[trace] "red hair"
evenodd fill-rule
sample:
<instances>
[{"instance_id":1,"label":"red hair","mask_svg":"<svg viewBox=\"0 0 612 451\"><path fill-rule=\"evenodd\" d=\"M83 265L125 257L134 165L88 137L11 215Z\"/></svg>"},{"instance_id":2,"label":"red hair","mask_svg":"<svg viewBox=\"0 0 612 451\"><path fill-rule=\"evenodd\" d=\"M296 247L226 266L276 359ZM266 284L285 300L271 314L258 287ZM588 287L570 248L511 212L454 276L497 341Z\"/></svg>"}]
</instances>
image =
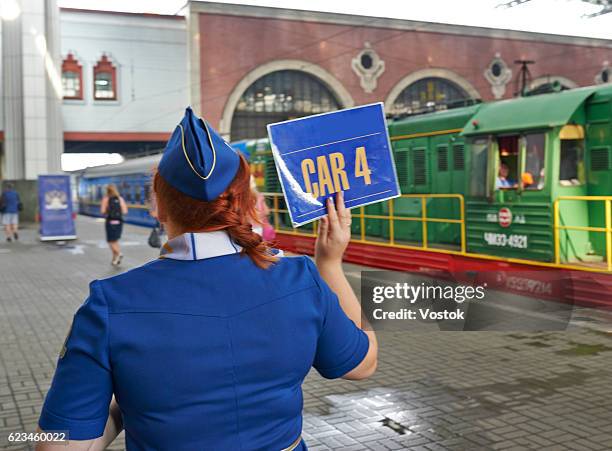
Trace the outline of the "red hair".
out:
<instances>
[{"instance_id":1,"label":"red hair","mask_svg":"<svg viewBox=\"0 0 612 451\"><path fill-rule=\"evenodd\" d=\"M255 208L256 199L250 187L250 168L245 158L240 154L240 163L238 171L234 179L227 189L215 200L208 202L199 200L182 193L172 186L155 170L153 178L153 188L158 204L162 205L164 210L173 223L185 232L206 232L226 230L232 240L243 248L242 253L248 255L258 267L265 269L278 260L272 254L260 235L252 231L251 220L257 221L258 215Z\"/></svg>"}]
</instances>

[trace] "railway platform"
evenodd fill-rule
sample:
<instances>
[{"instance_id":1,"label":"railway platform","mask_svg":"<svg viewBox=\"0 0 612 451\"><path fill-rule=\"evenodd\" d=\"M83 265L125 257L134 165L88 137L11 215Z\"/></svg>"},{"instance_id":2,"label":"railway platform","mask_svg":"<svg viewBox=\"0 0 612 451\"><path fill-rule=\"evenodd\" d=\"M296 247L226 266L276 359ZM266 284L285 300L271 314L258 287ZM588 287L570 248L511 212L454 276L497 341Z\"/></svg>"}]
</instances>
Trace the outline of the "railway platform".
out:
<instances>
[{"instance_id":1,"label":"railway platform","mask_svg":"<svg viewBox=\"0 0 612 451\"><path fill-rule=\"evenodd\" d=\"M369 380L358 382L324 380L313 370L304 383L304 439L312 450L507 450L610 450L612 444L612 314L586 308L575 308L568 330L552 332L433 332L421 330L379 332L380 360L377 373ZM88 284L92 279L107 277L156 258L157 251L147 246L148 229L126 225L122 243L125 258L121 269L111 267L101 220L81 216L77 220L78 240L62 245L38 242L34 225L23 229L19 243L0 243L0 449L33 449L31 444L8 442L11 432L34 432L41 406L55 368L56 359L74 313L87 294ZM345 273L358 290L360 273L365 267L347 264ZM109 449L125 449L122 434Z\"/></svg>"}]
</instances>

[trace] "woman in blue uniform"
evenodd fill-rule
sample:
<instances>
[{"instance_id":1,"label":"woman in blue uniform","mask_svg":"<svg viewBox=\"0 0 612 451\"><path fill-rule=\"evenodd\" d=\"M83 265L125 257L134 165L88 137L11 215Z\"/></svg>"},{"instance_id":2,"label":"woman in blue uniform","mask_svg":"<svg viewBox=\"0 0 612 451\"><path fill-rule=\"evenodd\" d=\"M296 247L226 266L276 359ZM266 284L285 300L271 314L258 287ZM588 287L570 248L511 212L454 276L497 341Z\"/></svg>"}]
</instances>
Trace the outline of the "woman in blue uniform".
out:
<instances>
[{"instance_id":1,"label":"woman in blue uniform","mask_svg":"<svg viewBox=\"0 0 612 451\"><path fill-rule=\"evenodd\" d=\"M57 449L102 449L125 428L127 450L307 450L302 438L302 383L312 366L325 378L363 379L374 373L377 362L377 344L374 332L362 330L360 306L340 267L343 253L350 238L350 216L341 197L327 203L328 216L322 220L316 245L315 264L307 257L277 257L251 227L255 203L250 186L248 164L217 133L188 108L168 143L154 179L158 218L166 227L169 239L157 260L112 278L91 282L89 297L74 316L72 328L60 353L56 372L42 410L38 426L44 431L68 431L70 444ZM52 444L39 444L38 450L54 449Z\"/></svg>"}]
</instances>

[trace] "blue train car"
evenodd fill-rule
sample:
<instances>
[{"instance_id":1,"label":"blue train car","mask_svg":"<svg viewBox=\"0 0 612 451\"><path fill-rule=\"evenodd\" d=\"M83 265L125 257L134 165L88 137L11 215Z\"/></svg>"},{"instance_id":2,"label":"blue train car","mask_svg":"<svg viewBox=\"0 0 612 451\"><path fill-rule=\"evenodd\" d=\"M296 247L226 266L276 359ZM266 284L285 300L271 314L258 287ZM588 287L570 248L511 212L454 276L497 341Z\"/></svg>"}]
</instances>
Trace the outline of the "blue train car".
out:
<instances>
[{"instance_id":1,"label":"blue train car","mask_svg":"<svg viewBox=\"0 0 612 451\"><path fill-rule=\"evenodd\" d=\"M124 218L125 222L139 225L153 227L157 221L149 215L149 204L151 171L159 162L162 154L125 161L119 164L88 168L78 174L78 189L79 213L100 218L100 204L108 184L115 184L128 205L128 213Z\"/></svg>"}]
</instances>

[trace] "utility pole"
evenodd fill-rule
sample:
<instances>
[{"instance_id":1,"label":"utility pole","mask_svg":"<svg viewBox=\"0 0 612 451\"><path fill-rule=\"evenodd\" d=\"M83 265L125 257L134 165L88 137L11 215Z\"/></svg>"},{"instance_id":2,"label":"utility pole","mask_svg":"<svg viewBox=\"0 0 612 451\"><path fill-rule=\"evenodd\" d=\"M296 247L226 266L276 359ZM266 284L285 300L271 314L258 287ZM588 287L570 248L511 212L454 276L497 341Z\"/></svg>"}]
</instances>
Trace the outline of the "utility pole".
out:
<instances>
[{"instance_id":1,"label":"utility pole","mask_svg":"<svg viewBox=\"0 0 612 451\"><path fill-rule=\"evenodd\" d=\"M521 64L517 78L517 88L514 96L524 96L526 93L529 86L529 82L531 81L531 75L528 66L536 62L532 60L527 60L522 59L518 60L514 60L514 64Z\"/></svg>"}]
</instances>

